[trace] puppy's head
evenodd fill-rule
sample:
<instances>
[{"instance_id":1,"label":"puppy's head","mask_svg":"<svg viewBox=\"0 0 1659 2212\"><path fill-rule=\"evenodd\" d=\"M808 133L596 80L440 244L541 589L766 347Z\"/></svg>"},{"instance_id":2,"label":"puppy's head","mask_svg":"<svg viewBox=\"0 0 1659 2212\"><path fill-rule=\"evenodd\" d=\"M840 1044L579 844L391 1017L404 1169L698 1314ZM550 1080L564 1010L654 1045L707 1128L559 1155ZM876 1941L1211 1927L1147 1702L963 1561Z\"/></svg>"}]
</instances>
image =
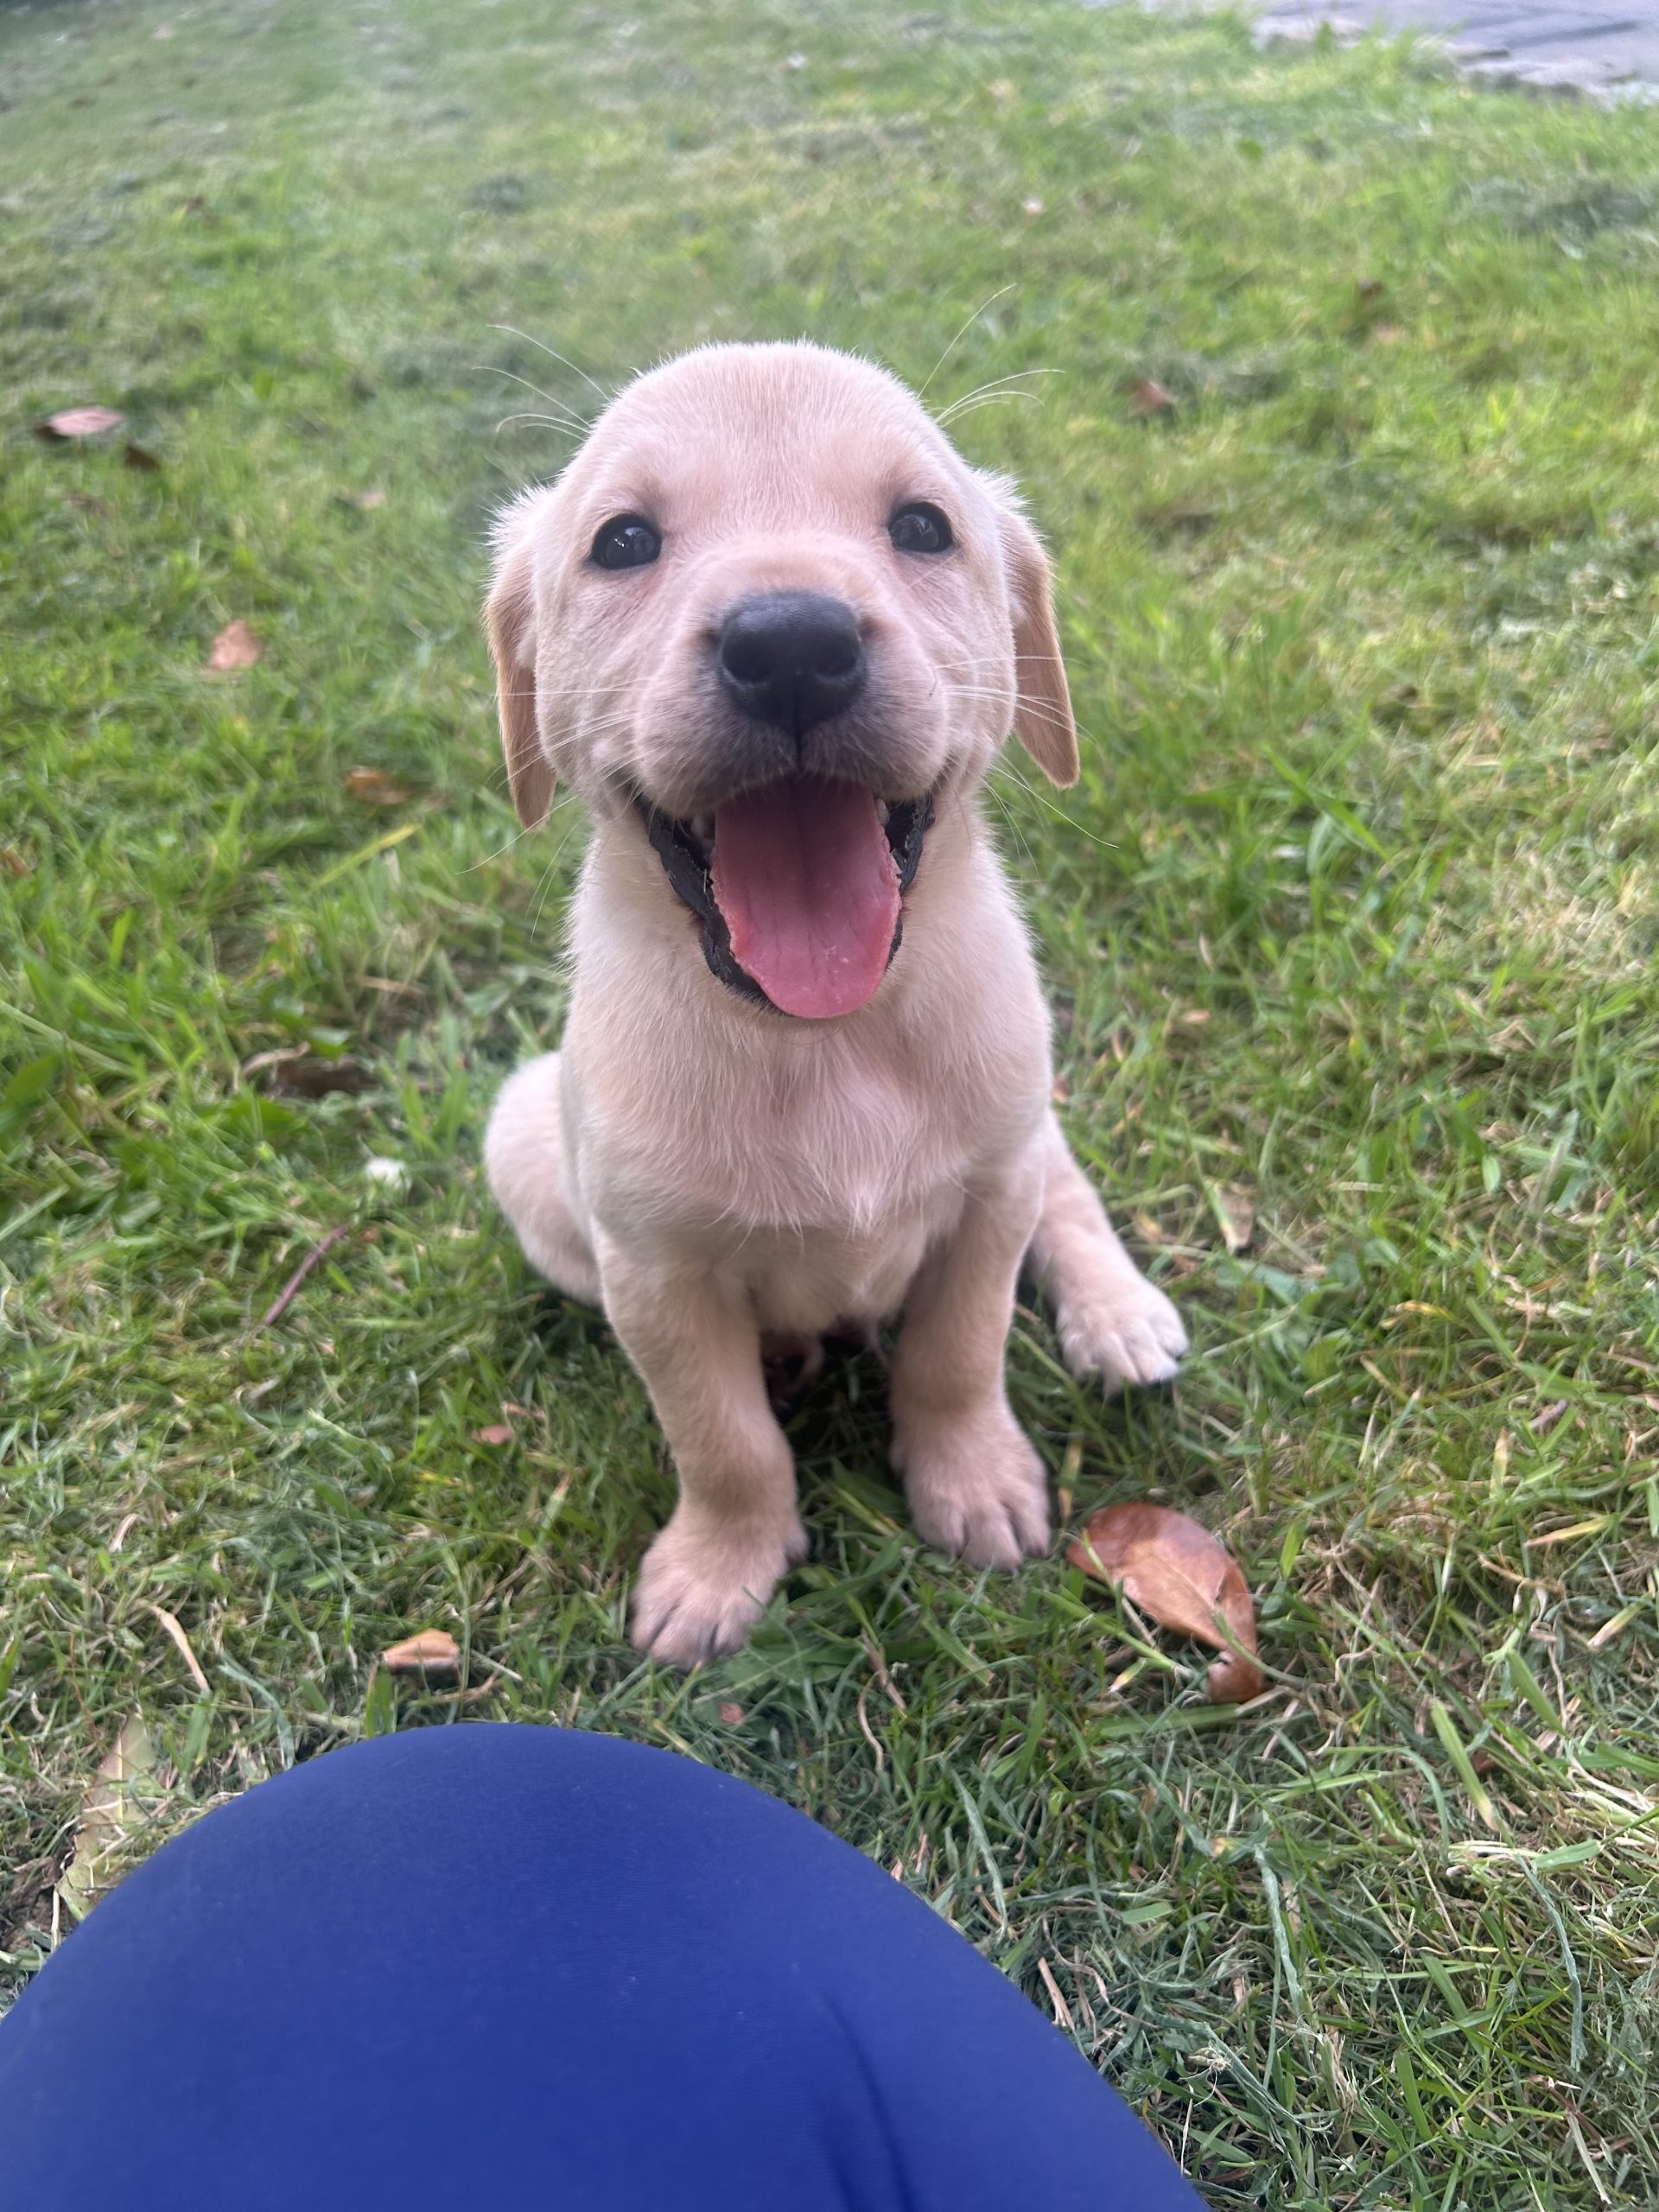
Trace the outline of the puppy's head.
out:
<instances>
[{"instance_id":1,"label":"puppy's head","mask_svg":"<svg viewBox=\"0 0 1659 2212\"><path fill-rule=\"evenodd\" d=\"M799 1017L849 1014L874 995L898 945L903 902L938 804L976 785L1011 728L1052 781L1071 782L1078 757L1042 548L1006 486L969 467L910 392L870 364L804 344L704 347L639 378L607 409L557 484L521 498L503 518L487 614L510 782L521 818L540 821L559 775L657 849L668 884L696 915L709 964L725 982Z\"/></svg>"}]
</instances>

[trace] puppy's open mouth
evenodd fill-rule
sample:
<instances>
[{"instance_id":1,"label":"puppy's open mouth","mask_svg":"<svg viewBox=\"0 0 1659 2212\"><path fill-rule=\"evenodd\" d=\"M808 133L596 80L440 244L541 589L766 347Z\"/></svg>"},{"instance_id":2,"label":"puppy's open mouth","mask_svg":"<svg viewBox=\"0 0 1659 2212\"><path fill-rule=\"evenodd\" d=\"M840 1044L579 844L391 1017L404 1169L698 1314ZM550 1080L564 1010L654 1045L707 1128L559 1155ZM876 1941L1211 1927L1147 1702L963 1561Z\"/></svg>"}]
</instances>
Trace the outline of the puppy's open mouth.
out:
<instances>
[{"instance_id":1,"label":"puppy's open mouth","mask_svg":"<svg viewBox=\"0 0 1659 2212\"><path fill-rule=\"evenodd\" d=\"M678 820L637 798L646 831L673 889L698 919L707 964L718 979L741 993L800 1019L825 1019L853 1012L874 995L899 945L903 897L913 880L933 814L931 796L890 804L850 781L806 776L784 779L738 793L709 815Z\"/></svg>"}]
</instances>

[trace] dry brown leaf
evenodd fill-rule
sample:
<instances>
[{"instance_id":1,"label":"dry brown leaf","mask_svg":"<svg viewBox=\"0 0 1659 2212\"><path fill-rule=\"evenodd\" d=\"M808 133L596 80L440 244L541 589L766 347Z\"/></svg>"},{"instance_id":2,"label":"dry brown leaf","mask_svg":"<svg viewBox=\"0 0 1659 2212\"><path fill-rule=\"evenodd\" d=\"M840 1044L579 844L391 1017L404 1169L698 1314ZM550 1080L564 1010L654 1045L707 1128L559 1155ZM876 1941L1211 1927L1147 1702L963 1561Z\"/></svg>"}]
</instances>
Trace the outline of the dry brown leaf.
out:
<instances>
[{"instance_id":1,"label":"dry brown leaf","mask_svg":"<svg viewBox=\"0 0 1659 2212\"><path fill-rule=\"evenodd\" d=\"M210 1694L210 1685L187 1634L176 1616L168 1610L152 1603L149 1608L175 1645L201 1694L205 1696ZM116 1545L111 1548L118 1548L130 1525L130 1522L124 1524Z\"/></svg>"},{"instance_id":2,"label":"dry brown leaf","mask_svg":"<svg viewBox=\"0 0 1659 2212\"><path fill-rule=\"evenodd\" d=\"M99 435L118 426L125 419L121 412L99 404L61 410L35 425L35 435L50 442Z\"/></svg>"},{"instance_id":3,"label":"dry brown leaf","mask_svg":"<svg viewBox=\"0 0 1659 2212\"><path fill-rule=\"evenodd\" d=\"M346 790L353 798L366 804L391 806L404 803L411 795L408 788L401 785L384 771L374 767L360 766L352 769L346 779Z\"/></svg>"},{"instance_id":4,"label":"dry brown leaf","mask_svg":"<svg viewBox=\"0 0 1659 2212\"><path fill-rule=\"evenodd\" d=\"M1251 1194L1236 1186L1219 1186L1211 1191L1212 1202L1227 1252L1236 1256L1248 1249L1253 1240L1255 1224L1255 1204Z\"/></svg>"},{"instance_id":5,"label":"dry brown leaf","mask_svg":"<svg viewBox=\"0 0 1659 2212\"><path fill-rule=\"evenodd\" d=\"M1091 1516L1067 1552L1071 1563L1114 1587L1160 1625L1200 1639L1226 1655L1209 1668L1208 1691L1216 1703L1242 1703L1261 1693L1266 1680L1256 1661L1257 1637L1251 1597L1238 1565L1216 1538L1192 1519L1173 1510L1142 1502L1108 1507Z\"/></svg>"},{"instance_id":6,"label":"dry brown leaf","mask_svg":"<svg viewBox=\"0 0 1659 2212\"><path fill-rule=\"evenodd\" d=\"M206 665L207 672L222 673L238 671L252 666L260 660L262 649L256 634L245 620L231 621L214 639Z\"/></svg>"},{"instance_id":7,"label":"dry brown leaf","mask_svg":"<svg viewBox=\"0 0 1659 2212\"><path fill-rule=\"evenodd\" d=\"M1172 411L1176 404L1173 395L1159 381L1147 378L1138 380L1132 387L1128 397L1132 411L1144 419Z\"/></svg>"},{"instance_id":8,"label":"dry brown leaf","mask_svg":"<svg viewBox=\"0 0 1659 2212\"><path fill-rule=\"evenodd\" d=\"M102 1761L82 1806L73 1858L56 1885L59 1897L74 1919L79 1920L118 1881L123 1849L130 1830L143 1821L146 1803L153 1803L162 1789L155 1746L143 1718L135 1715L124 1725L113 1746Z\"/></svg>"},{"instance_id":9,"label":"dry brown leaf","mask_svg":"<svg viewBox=\"0 0 1659 2212\"><path fill-rule=\"evenodd\" d=\"M22 879L32 872L32 863L16 848L8 846L0 848L0 870L16 879Z\"/></svg>"},{"instance_id":10,"label":"dry brown leaf","mask_svg":"<svg viewBox=\"0 0 1659 2212\"><path fill-rule=\"evenodd\" d=\"M271 1049L255 1055L242 1065L244 1077L260 1072L266 1074L268 1090L311 1099L338 1092L354 1094L375 1088L374 1077L350 1056L331 1060L309 1052L303 1046Z\"/></svg>"},{"instance_id":11,"label":"dry brown leaf","mask_svg":"<svg viewBox=\"0 0 1659 2212\"><path fill-rule=\"evenodd\" d=\"M719 1706L719 1718L723 1724L734 1726L741 1724L745 1716L744 1709L741 1704L732 1701L721 1701Z\"/></svg>"},{"instance_id":12,"label":"dry brown leaf","mask_svg":"<svg viewBox=\"0 0 1659 2212\"><path fill-rule=\"evenodd\" d=\"M456 1671L460 1660L460 1649L453 1637L442 1630L428 1630L420 1632L382 1651L381 1662L391 1673L442 1673Z\"/></svg>"},{"instance_id":13,"label":"dry brown leaf","mask_svg":"<svg viewBox=\"0 0 1659 2212\"><path fill-rule=\"evenodd\" d=\"M484 1444L495 1446L505 1445L512 1440L514 1432L510 1424L499 1423L484 1426L473 1431L474 1440Z\"/></svg>"}]
</instances>

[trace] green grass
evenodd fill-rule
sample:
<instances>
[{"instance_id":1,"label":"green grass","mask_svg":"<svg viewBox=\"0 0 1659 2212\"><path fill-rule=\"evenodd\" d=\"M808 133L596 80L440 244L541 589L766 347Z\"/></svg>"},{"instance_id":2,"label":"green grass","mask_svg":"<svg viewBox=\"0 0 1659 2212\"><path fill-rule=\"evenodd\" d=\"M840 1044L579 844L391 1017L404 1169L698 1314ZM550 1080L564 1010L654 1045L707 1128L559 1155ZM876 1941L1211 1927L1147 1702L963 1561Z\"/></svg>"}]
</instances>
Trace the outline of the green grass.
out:
<instances>
[{"instance_id":1,"label":"green grass","mask_svg":"<svg viewBox=\"0 0 1659 2212\"><path fill-rule=\"evenodd\" d=\"M386 1726L550 1717L688 1750L797 1802L903 1875L1051 2011L1225 2206L1481 2209L1649 2203L1659 2164L1658 1012L1654 994L1659 654L1659 168L1650 120L1475 92L1388 48L1259 57L1242 26L992 0L912 15L860 0L595 6L223 1L166 14L125 3L9 13L0 23L0 1952L12 1987L41 1958L82 1795L121 1723L141 1712L175 1769L162 1827L288 1762ZM687 1681L640 1668L620 1632L627 1583L672 1484L642 1392L601 1319L540 1294L491 1209L477 1166L480 1123L502 1073L559 1027L558 923L581 825L512 842L476 620L493 505L562 461L556 435L502 416L593 396L510 323L608 381L695 340L803 333L873 353L918 382L992 294L929 388L931 402L1038 366L1041 399L967 415L964 449L1021 476L1055 550L1087 767L1058 805L1008 768L995 797L1052 982L1071 1135L1197 1336L1178 1392L1109 1407L1063 1376L1042 1321L1022 1315L1010 1356L1015 1400L1071 1507L1153 1496L1194 1510L1236 1546L1256 1586L1273 1695L1241 1719L1204 1707L1202 1653L1156 1642L1057 1560L1000 1580L918 1552L886 1471L880 1370L832 1374L792 1424L815 1552L745 1654ZM380 1646L422 1625L448 1626L467 1654L460 1694L369 1685ZM29 435L53 407L112 403L160 469ZM367 1089L284 1097L251 1060L287 1048L356 1061ZM209 640L232 618L254 625L265 657L238 678L201 674ZM351 1225L276 1327L256 1321L315 1240ZM1228 1255L1217 1193L1253 1194L1255 1245ZM363 764L411 794L376 809L346 789ZM154 1608L181 1622L210 1685L200 1696ZM1149 376L1178 404L1143 422L1127 394ZM365 1179L372 1154L405 1163L407 1192Z\"/></svg>"}]
</instances>

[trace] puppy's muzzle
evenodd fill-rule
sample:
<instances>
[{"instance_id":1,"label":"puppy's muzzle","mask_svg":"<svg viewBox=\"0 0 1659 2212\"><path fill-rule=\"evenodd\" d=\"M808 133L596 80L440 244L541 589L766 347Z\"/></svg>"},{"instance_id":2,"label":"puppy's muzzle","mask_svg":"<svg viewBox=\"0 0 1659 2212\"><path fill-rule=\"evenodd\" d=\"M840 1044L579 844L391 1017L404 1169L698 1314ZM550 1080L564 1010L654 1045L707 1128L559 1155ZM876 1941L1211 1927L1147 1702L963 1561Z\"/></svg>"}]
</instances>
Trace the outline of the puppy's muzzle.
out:
<instances>
[{"instance_id":1,"label":"puppy's muzzle","mask_svg":"<svg viewBox=\"0 0 1659 2212\"><path fill-rule=\"evenodd\" d=\"M750 596L730 611L721 630L715 652L719 678L725 695L745 715L799 741L807 731L852 706L866 686L867 660L859 623L851 607L829 594L795 591L773 591Z\"/></svg>"}]
</instances>

